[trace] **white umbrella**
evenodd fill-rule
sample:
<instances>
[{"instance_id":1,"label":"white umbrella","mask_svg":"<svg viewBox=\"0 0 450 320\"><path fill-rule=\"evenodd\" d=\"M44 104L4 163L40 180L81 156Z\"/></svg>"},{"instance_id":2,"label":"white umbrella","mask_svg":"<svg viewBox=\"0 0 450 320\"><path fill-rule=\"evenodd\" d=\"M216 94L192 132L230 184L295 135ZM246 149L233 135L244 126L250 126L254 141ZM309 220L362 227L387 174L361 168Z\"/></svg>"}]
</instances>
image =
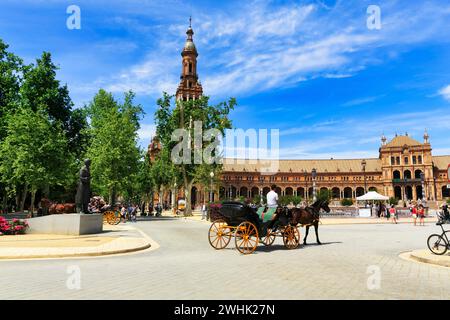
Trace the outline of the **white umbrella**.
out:
<instances>
[{"instance_id":1,"label":"white umbrella","mask_svg":"<svg viewBox=\"0 0 450 320\"><path fill-rule=\"evenodd\" d=\"M362 196L356 198L358 202L359 201L371 201L369 200L378 201L384 201L389 200L389 197L382 195L374 191L371 191L366 194Z\"/></svg>"}]
</instances>

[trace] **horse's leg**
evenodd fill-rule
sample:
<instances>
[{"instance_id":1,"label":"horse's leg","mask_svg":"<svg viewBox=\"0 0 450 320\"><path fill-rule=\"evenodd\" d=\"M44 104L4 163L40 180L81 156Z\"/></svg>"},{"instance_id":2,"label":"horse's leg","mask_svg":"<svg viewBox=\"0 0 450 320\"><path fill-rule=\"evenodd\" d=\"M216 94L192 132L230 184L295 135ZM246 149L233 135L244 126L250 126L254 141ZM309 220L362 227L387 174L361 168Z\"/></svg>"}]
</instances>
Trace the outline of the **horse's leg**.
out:
<instances>
[{"instance_id":1,"label":"horse's leg","mask_svg":"<svg viewBox=\"0 0 450 320\"><path fill-rule=\"evenodd\" d=\"M317 244L321 245L321 243L319 239L318 232L319 223L317 220L314 224L315 232L316 236Z\"/></svg>"},{"instance_id":2,"label":"horse's leg","mask_svg":"<svg viewBox=\"0 0 450 320\"><path fill-rule=\"evenodd\" d=\"M309 226L310 228L309 224L307 227L306 225L306 229L305 236L303 242L304 245L307 245L307 242L306 242L309 231Z\"/></svg>"}]
</instances>

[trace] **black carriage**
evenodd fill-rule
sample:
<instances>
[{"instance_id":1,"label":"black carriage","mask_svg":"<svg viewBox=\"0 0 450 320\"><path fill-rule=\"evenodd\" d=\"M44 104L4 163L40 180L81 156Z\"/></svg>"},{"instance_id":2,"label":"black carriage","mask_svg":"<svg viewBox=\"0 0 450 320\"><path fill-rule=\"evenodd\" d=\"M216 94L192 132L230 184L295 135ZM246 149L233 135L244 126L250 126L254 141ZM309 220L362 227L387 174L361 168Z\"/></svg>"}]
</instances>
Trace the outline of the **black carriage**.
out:
<instances>
[{"instance_id":1,"label":"black carriage","mask_svg":"<svg viewBox=\"0 0 450 320\"><path fill-rule=\"evenodd\" d=\"M219 209L210 212L211 219L213 222L209 230L208 236L210 245L217 250L227 247L234 236L235 246L241 254L249 254L255 251L259 242L267 246L272 245L277 237L282 237L285 247L289 249L294 249L298 247L300 239L300 234L296 225L292 225L283 212L279 214L278 224L278 230L275 232L268 232L268 225L273 215L276 208L267 208L261 207L257 210L251 206L238 202L224 202Z\"/></svg>"}]
</instances>

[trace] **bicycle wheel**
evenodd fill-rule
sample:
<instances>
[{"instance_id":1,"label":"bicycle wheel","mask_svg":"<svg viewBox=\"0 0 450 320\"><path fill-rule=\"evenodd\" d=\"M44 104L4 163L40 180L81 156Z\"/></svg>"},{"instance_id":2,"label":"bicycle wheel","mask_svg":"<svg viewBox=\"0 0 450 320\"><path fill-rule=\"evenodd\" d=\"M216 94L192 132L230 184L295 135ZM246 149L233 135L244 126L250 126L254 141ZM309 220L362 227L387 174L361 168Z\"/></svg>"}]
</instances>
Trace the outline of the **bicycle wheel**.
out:
<instances>
[{"instance_id":1,"label":"bicycle wheel","mask_svg":"<svg viewBox=\"0 0 450 320\"><path fill-rule=\"evenodd\" d=\"M428 247L431 252L437 255L442 255L446 253L448 245L445 239L440 235L436 234L431 234L433 235L430 235L427 241Z\"/></svg>"}]
</instances>

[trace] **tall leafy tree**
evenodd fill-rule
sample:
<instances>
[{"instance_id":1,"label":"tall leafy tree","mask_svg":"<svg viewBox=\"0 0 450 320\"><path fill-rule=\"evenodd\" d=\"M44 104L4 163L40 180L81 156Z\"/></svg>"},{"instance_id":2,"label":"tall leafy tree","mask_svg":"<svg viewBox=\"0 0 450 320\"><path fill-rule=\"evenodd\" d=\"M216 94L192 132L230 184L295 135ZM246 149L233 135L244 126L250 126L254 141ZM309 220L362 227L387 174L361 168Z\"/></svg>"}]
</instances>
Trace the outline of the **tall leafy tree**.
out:
<instances>
[{"instance_id":1,"label":"tall leafy tree","mask_svg":"<svg viewBox=\"0 0 450 320\"><path fill-rule=\"evenodd\" d=\"M104 195L108 195L110 203L114 203L118 193L126 191L128 181L138 172L141 155L138 145L138 139L139 121L143 114L142 106L134 104L134 95L131 91L125 94L125 102L121 104L115 100L112 94L100 89L88 107L88 113L91 121L89 133L90 137L90 144L87 151L87 155L92 161L91 170L93 184L97 191Z\"/></svg>"},{"instance_id":2,"label":"tall leafy tree","mask_svg":"<svg viewBox=\"0 0 450 320\"><path fill-rule=\"evenodd\" d=\"M2 155L2 160L0 163L0 170L2 182L17 192L18 187L23 193L19 210L23 210L26 196L29 191L31 192L31 203L33 207L35 197L37 190L48 185L54 185L63 184L68 175L68 171L71 161L70 155L63 153L67 145L67 139L62 129L61 125L56 125L49 120L47 113L43 110L34 111L30 109L22 108L7 117L8 123L6 137L0 145L0 152Z\"/></svg>"},{"instance_id":3,"label":"tall leafy tree","mask_svg":"<svg viewBox=\"0 0 450 320\"><path fill-rule=\"evenodd\" d=\"M172 151L180 141L172 141L172 133L177 129L183 129L190 133L188 141L189 150L184 150L190 153L186 158L190 160L174 164L176 169L179 171L183 179L183 184L186 201L186 214L191 215L191 191L192 187L199 175L198 172L205 165L211 166L210 164L200 163L196 163L195 154L199 155L203 155L206 148L210 149L210 144L215 141L205 142L197 146L194 136L194 122L199 121L203 133L209 129L217 129L223 136L226 129L230 129L232 125L231 121L228 117L229 113L236 105L236 101L233 97L227 101L214 105L209 105L209 97L204 96L197 100L183 101L176 101L175 105L172 104L173 96L164 93L162 98L157 101L158 108L155 114L155 118L157 130L157 134L164 148ZM216 162L212 166L216 170L222 166ZM221 155L214 155L218 157Z\"/></svg>"}]
</instances>

